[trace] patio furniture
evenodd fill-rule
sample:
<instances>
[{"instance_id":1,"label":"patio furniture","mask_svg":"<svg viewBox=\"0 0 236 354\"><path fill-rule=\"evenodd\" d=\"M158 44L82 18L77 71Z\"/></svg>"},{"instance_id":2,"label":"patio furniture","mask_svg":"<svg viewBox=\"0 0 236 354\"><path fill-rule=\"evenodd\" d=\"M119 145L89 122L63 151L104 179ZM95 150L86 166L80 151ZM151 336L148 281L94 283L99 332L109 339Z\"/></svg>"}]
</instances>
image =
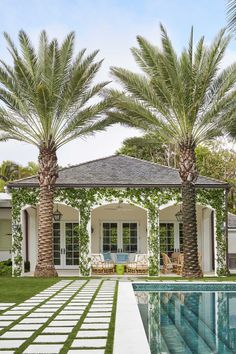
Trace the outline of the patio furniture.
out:
<instances>
[{"instance_id":1,"label":"patio furniture","mask_svg":"<svg viewBox=\"0 0 236 354\"><path fill-rule=\"evenodd\" d=\"M178 259L177 263L175 267L176 267L176 272L178 275L182 275L184 262L184 255L185 254L181 253L178 258Z\"/></svg>"},{"instance_id":2,"label":"patio furniture","mask_svg":"<svg viewBox=\"0 0 236 354\"><path fill-rule=\"evenodd\" d=\"M103 267L103 262L102 255L100 254L92 254L91 257L91 264L92 272L97 273L103 273L104 268Z\"/></svg>"},{"instance_id":3,"label":"patio furniture","mask_svg":"<svg viewBox=\"0 0 236 354\"><path fill-rule=\"evenodd\" d=\"M113 261L104 261L103 255L101 254L92 254L91 257L91 262L92 272L97 273L104 273L102 274L109 273L114 273L115 265Z\"/></svg>"},{"instance_id":4,"label":"patio furniture","mask_svg":"<svg viewBox=\"0 0 236 354\"><path fill-rule=\"evenodd\" d=\"M172 262L170 258L166 253L161 253L161 254L163 261L163 267L162 272L165 274L169 272L167 271L174 271L175 267L177 266L178 262Z\"/></svg>"},{"instance_id":5,"label":"patio furniture","mask_svg":"<svg viewBox=\"0 0 236 354\"><path fill-rule=\"evenodd\" d=\"M116 271L117 275L123 275L125 271L125 265L123 264L116 264Z\"/></svg>"},{"instance_id":6,"label":"patio furniture","mask_svg":"<svg viewBox=\"0 0 236 354\"><path fill-rule=\"evenodd\" d=\"M178 259L181 253L179 252L173 252L171 256L171 261L173 265L173 272L176 272L177 270L175 265L176 265L177 262L178 264Z\"/></svg>"},{"instance_id":7,"label":"patio furniture","mask_svg":"<svg viewBox=\"0 0 236 354\"><path fill-rule=\"evenodd\" d=\"M111 252L103 252L103 255L104 261L112 261L111 254Z\"/></svg>"},{"instance_id":8,"label":"patio furniture","mask_svg":"<svg viewBox=\"0 0 236 354\"><path fill-rule=\"evenodd\" d=\"M148 255L146 254L136 254L135 259L133 262L128 262L126 266L126 269L127 273L139 273L144 274L148 272Z\"/></svg>"},{"instance_id":9,"label":"patio furniture","mask_svg":"<svg viewBox=\"0 0 236 354\"><path fill-rule=\"evenodd\" d=\"M116 264L126 264L128 262L129 258L129 257L128 253L117 253L116 256Z\"/></svg>"}]
</instances>

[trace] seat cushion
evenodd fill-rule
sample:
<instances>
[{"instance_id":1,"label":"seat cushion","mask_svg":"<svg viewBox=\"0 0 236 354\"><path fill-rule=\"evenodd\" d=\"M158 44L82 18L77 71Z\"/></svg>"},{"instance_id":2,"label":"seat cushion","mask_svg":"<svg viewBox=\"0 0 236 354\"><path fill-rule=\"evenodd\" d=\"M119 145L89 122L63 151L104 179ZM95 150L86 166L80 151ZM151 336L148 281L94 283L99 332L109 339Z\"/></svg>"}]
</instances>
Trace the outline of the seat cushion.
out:
<instances>
[{"instance_id":1,"label":"seat cushion","mask_svg":"<svg viewBox=\"0 0 236 354\"><path fill-rule=\"evenodd\" d=\"M104 261L108 261L112 260L111 255L111 253L109 252L103 252L103 255Z\"/></svg>"},{"instance_id":2,"label":"seat cushion","mask_svg":"<svg viewBox=\"0 0 236 354\"><path fill-rule=\"evenodd\" d=\"M129 258L127 253L117 253L116 258L116 263L120 264L127 263Z\"/></svg>"}]
</instances>

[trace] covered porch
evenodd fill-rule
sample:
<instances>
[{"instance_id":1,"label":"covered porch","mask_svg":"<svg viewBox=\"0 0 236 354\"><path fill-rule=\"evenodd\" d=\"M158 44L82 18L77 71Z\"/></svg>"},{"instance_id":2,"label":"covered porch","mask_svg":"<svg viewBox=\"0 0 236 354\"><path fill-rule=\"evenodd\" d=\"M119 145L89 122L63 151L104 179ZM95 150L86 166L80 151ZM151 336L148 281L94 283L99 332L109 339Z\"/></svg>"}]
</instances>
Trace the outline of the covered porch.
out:
<instances>
[{"instance_id":1,"label":"covered porch","mask_svg":"<svg viewBox=\"0 0 236 354\"><path fill-rule=\"evenodd\" d=\"M55 266L60 271L77 271L78 275L87 276L92 274L93 255L99 255L103 257L103 261L111 261L115 265L120 264L120 256L124 254L123 263L126 267L128 263L136 263L138 256L145 256L147 265L145 273L152 276L159 276L165 269L163 259L163 254L170 258L170 265L167 270L171 275L174 270L172 257L174 253L183 253L183 233L181 220L176 216L180 213L181 199L181 185L177 170L133 158L117 155L60 170L57 182L55 198L54 213L59 211L60 216L59 220L54 220L53 235L54 240L53 253ZM203 273L223 275L227 269L227 260L226 256L227 242L225 222L225 192L226 184L200 176L197 182L197 217L199 258ZM13 259L14 275L18 276L24 274L24 262L29 263L31 273L34 269L37 257L38 204L39 200L39 194L37 178L33 177L15 182L9 185L12 195L13 219Z\"/></svg>"}]
</instances>

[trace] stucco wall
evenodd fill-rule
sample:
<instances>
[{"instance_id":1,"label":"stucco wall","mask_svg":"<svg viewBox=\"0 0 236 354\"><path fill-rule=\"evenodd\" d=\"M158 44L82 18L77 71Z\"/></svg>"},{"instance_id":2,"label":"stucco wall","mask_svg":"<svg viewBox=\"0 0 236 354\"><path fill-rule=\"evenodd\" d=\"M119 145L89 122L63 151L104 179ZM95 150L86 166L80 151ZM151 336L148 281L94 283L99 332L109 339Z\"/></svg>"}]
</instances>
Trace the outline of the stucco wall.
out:
<instances>
[{"instance_id":1,"label":"stucco wall","mask_svg":"<svg viewBox=\"0 0 236 354\"><path fill-rule=\"evenodd\" d=\"M230 229L228 232L228 252L231 253L236 253L236 229Z\"/></svg>"}]
</instances>

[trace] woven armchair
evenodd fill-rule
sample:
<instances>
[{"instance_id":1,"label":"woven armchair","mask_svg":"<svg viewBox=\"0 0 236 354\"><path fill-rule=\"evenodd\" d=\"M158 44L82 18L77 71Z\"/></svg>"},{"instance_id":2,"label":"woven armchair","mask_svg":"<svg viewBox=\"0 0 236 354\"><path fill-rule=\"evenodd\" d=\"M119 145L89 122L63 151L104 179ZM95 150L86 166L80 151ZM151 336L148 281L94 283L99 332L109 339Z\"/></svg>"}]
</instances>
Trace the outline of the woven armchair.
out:
<instances>
[{"instance_id":1,"label":"woven armchair","mask_svg":"<svg viewBox=\"0 0 236 354\"><path fill-rule=\"evenodd\" d=\"M104 261L103 255L101 254L92 254L91 257L91 262L92 272L94 273L101 274L110 273L114 273L115 265L113 261Z\"/></svg>"},{"instance_id":2,"label":"woven armchair","mask_svg":"<svg viewBox=\"0 0 236 354\"><path fill-rule=\"evenodd\" d=\"M136 254L134 262L130 262L126 265L126 269L127 273L136 273L146 274L148 271L148 255L146 254Z\"/></svg>"}]
</instances>

